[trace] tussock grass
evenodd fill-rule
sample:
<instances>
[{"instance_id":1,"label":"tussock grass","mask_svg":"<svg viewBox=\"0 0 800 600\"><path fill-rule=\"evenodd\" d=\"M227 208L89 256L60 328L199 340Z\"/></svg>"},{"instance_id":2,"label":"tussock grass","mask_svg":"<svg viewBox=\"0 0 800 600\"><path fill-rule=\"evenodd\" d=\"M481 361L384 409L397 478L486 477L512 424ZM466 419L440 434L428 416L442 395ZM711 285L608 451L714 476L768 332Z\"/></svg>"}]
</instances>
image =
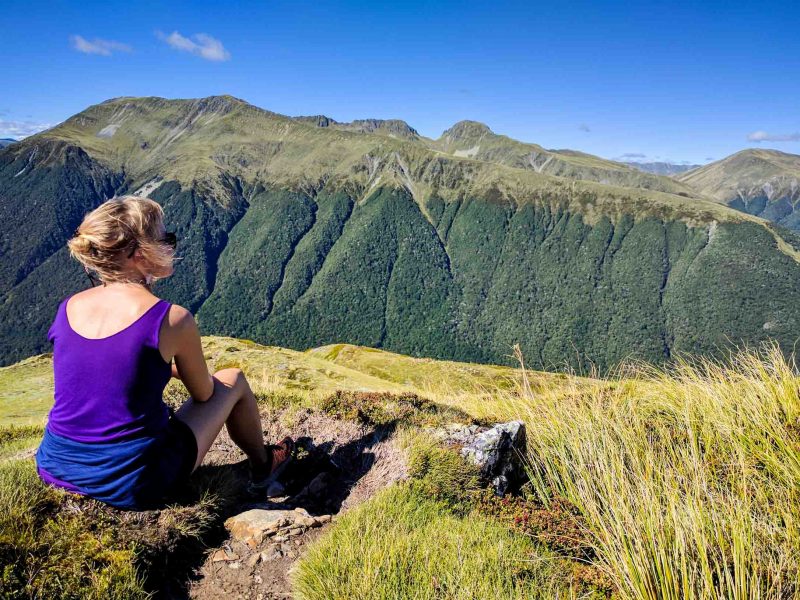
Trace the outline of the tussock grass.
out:
<instances>
[{"instance_id":1,"label":"tussock grass","mask_svg":"<svg viewBox=\"0 0 800 600\"><path fill-rule=\"evenodd\" d=\"M230 473L212 470L202 471L179 501L159 511L120 511L93 500L48 487L38 478L33 460L13 457L0 461L0 598L127 599L148 598L167 581L171 581L192 570L205 552L202 536L218 525L229 504L236 500ZM13 452L19 443L29 444L34 427L0 428L0 459Z\"/></svg>"},{"instance_id":2,"label":"tussock grass","mask_svg":"<svg viewBox=\"0 0 800 600\"><path fill-rule=\"evenodd\" d=\"M0 471L0 598L73 598L77 599L146 598L142 582L135 569L133 548L125 544L116 543L114 530L91 526L91 518L78 512L63 512L54 516L62 494L46 487L38 480L31 462L16 461L3 465Z\"/></svg>"},{"instance_id":3,"label":"tussock grass","mask_svg":"<svg viewBox=\"0 0 800 600\"><path fill-rule=\"evenodd\" d=\"M310 548L295 572L296 593L304 600L332 600L348 598L381 599L413 598L417 600L438 599L526 599L559 597L553 563L543 556L534 554L535 549L530 539L512 534L507 528L475 512L463 517L452 513L444 502L434 500L409 485L396 485L385 490L363 505L343 515L332 531Z\"/></svg>"},{"instance_id":4,"label":"tussock grass","mask_svg":"<svg viewBox=\"0 0 800 600\"><path fill-rule=\"evenodd\" d=\"M523 390L517 399L505 398L528 426L529 467L535 491L545 502L554 495L565 497L580 510L593 537L597 559L626 599L794 598L800 594L800 383L793 365L775 346L756 351L744 350L724 362L680 360L665 370L638 364L623 371L626 379L616 386L599 386L556 398Z\"/></svg>"}]
</instances>

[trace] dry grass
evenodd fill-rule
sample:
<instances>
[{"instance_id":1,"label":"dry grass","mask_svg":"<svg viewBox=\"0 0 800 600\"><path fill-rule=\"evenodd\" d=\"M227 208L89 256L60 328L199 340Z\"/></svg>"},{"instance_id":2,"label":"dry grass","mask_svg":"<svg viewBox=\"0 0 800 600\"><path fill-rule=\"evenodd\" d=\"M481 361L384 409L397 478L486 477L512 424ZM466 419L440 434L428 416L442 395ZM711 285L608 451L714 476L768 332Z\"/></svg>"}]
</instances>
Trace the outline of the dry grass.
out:
<instances>
[{"instance_id":1,"label":"dry grass","mask_svg":"<svg viewBox=\"0 0 800 600\"><path fill-rule=\"evenodd\" d=\"M797 371L776 347L757 351L742 351L724 363L706 360L680 361L666 370L640 365L627 369L618 385L592 388L555 398L523 390L516 398L506 397L504 403L524 419L528 427L529 467L536 493L545 502L554 495L566 498L580 510L593 537L597 560L625 599L795 598L800 594L800 406Z\"/></svg>"}]
</instances>

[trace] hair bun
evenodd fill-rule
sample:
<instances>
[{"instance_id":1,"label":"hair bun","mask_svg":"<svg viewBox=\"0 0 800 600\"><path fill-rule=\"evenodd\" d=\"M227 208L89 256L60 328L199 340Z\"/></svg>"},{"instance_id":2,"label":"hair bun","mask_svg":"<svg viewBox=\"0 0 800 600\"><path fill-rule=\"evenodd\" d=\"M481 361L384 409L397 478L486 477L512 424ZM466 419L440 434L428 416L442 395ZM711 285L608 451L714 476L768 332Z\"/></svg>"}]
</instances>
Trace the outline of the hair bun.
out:
<instances>
[{"instance_id":1,"label":"hair bun","mask_svg":"<svg viewBox=\"0 0 800 600\"><path fill-rule=\"evenodd\" d=\"M76 230L73 238L69 240L68 245L73 251L79 254L85 254L93 252L94 248L91 240L77 230Z\"/></svg>"}]
</instances>

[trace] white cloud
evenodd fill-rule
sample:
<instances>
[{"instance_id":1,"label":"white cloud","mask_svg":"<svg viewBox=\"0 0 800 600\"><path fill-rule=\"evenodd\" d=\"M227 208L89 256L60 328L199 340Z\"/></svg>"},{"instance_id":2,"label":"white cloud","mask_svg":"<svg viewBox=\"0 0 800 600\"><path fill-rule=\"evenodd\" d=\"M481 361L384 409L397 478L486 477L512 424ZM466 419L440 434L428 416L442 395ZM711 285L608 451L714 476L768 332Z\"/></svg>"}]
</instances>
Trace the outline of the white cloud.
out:
<instances>
[{"instance_id":1,"label":"white cloud","mask_svg":"<svg viewBox=\"0 0 800 600\"><path fill-rule=\"evenodd\" d=\"M168 35L161 32L156 32L157 37L166 43L174 49L191 53L204 59L217 62L226 61L230 59L231 55L224 47L221 41L205 33L197 33L188 38L182 35L178 31L174 31Z\"/></svg>"},{"instance_id":2,"label":"white cloud","mask_svg":"<svg viewBox=\"0 0 800 600\"><path fill-rule=\"evenodd\" d=\"M50 128L55 124L45 123L40 123L28 121L14 121L0 120L0 137L20 139Z\"/></svg>"},{"instance_id":3,"label":"white cloud","mask_svg":"<svg viewBox=\"0 0 800 600\"><path fill-rule=\"evenodd\" d=\"M96 38L90 41L79 35L73 35L69 37L72 46L76 51L87 54L94 54L106 56L110 56L115 52L131 52L132 48L130 45L115 41Z\"/></svg>"},{"instance_id":4,"label":"white cloud","mask_svg":"<svg viewBox=\"0 0 800 600\"><path fill-rule=\"evenodd\" d=\"M747 140L755 142L787 142L800 141L800 132L787 134L770 134L762 129L751 133L747 135Z\"/></svg>"}]
</instances>

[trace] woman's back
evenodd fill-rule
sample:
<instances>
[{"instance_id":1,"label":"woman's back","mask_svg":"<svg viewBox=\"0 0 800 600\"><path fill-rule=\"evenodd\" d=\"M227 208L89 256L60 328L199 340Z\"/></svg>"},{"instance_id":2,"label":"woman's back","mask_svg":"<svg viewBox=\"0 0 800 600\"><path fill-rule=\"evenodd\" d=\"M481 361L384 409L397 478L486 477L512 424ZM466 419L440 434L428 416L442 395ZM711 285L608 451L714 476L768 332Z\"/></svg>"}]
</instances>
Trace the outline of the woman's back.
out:
<instances>
[{"instance_id":1,"label":"woman's back","mask_svg":"<svg viewBox=\"0 0 800 600\"><path fill-rule=\"evenodd\" d=\"M157 298L150 290L153 282L170 276L174 271L176 233L166 231L162 206L146 197L127 196L109 199L86 215L67 244L70 253L83 267L94 286L60 302L47 338L54 344L55 401L36 456L38 474L50 485L93 497L116 507L132 509L156 508L181 487L200 463L225 424L232 440L246 453L252 470L248 490L261 496L290 460L294 444L289 437L270 449L265 446L256 399L240 369L222 369L212 377L205 361L198 325L188 310ZM179 379L191 395L175 413L164 404L162 394L171 376Z\"/></svg>"},{"instance_id":2,"label":"woman's back","mask_svg":"<svg viewBox=\"0 0 800 600\"><path fill-rule=\"evenodd\" d=\"M153 297L149 299L104 297L92 290L68 298L61 303L47 337L54 345L55 404L49 416L48 427L55 434L80 442L101 442L157 435L167 425L168 411L162 400L162 393L171 376L171 366L159 352L159 331L171 304ZM141 311L142 302L153 302L131 322L129 314ZM100 337L86 337L102 333L104 328L114 332ZM87 332L82 323L90 323L95 331ZM91 321L79 317L88 312L93 315ZM69 314L78 315L74 327ZM73 313L73 301L78 301L78 310ZM119 323L128 321L127 325L119 328Z\"/></svg>"},{"instance_id":3,"label":"woman's back","mask_svg":"<svg viewBox=\"0 0 800 600\"><path fill-rule=\"evenodd\" d=\"M171 304L147 293L108 287L84 291L61 301L47 336L53 344L55 400L36 459L39 474L45 482L125 508L138 508L156 503L159 491L180 471L185 473L191 468L196 450L191 434L175 435L175 426L161 395L171 376L172 368L159 351L159 340L168 320ZM77 309L73 314L73 301Z\"/></svg>"}]
</instances>

